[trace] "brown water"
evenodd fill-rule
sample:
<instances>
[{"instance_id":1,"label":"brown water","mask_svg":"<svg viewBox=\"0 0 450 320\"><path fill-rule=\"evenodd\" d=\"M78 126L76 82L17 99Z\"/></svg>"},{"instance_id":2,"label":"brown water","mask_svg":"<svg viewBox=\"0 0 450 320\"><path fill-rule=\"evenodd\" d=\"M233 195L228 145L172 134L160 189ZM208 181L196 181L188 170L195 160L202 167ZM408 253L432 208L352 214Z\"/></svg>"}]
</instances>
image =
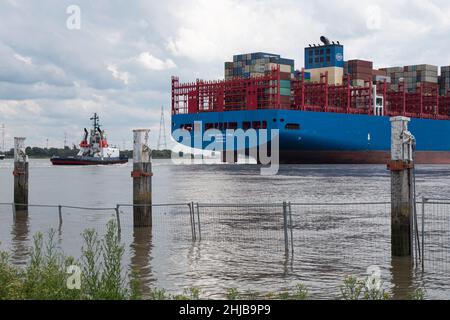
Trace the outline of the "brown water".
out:
<instances>
[{"instance_id":1,"label":"brown water","mask_svg":"<svg viewBox=\"0 0 450 320\"><path fill-rule=\"evenodd\" d=\"M172 292L181 292L183 288L196 286L202 290L204 296L214 298L222 297L226 289L235 287L242 291L270 292L292 288L298 283L305 283L314 298L335 298L339 296L339 288L345 275L365 276L367 267L374 265L381 267L384 287L397 298L404 298L408 292L418 287L425 287L429 298L445 299L449 297L450 279L444 275L449 264L443 263L438 270L429 268L424 274L411 269L409 260L389 258L389 205L380 203L376 205L333 207L293 206L293 222L294 254L285 256L282 229L265 229L261 222L249 217L255 211L205 208L201 209L203 240L192 243L187 206L154 209L155 226L153 230L132 230L131 209L121 208L122 240L127 248L125 263L139 269L144 286L165 288ZM390 198L390 175L383 166L282 166L279 176L261 177L257 166L175 166L168 161L154 160L153 203L187 203L193 201L207 204L226 203L271 203L287 201L299 203L361 202L388 202ZM130 203L132 198L131 165L97 167L52 167L48 160L30 160L30 204L59 204L92 207L114 207L119 203ZM106 221L114 217L114 210L98 211L63 209L63 226L59 229L58 209L30 207L28 218L13 220L11 206L0 206L0 248L11 252L14 263L22 265L26 262L33 233L57 229L60 247L65 253L78 257L81 244L80 234L84 228L96 228L102 234ZM418 167L417 178L418 196L447 198L450 190L450 166ZM12 202L12 161L0 161L0 202ZM258 213L267 223L276 224L277 215L267 209L261 209Z\"/></svg>"}]
</instances>

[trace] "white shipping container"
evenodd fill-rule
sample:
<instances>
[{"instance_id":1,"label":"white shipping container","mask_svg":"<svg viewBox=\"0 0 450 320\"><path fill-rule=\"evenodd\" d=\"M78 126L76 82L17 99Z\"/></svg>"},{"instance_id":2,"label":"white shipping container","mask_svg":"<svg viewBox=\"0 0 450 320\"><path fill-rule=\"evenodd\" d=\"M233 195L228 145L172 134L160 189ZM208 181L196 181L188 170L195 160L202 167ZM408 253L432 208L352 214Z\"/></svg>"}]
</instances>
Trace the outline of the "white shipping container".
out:
<instances>
[{"instance_id":1,"label":"white shipping container","mask_svg":"<svg viewBox=\"0 0 450 320\"><path fill-rule=\"evenodd\" d=\"M277 66L280 66L280 72L289 73L291 73L291 66L289 65L285 65L273 63L269 63L267 67L267 71L269 71L273 68L277 68Z\"/></svg>"},{"instance_id":2,"label":"white shipping container","mask_svg":"<svg viewBox=\"0 0 450 320\"><path fill-rule=\"evenodd\" d=\"M391 83L392 78L388 76L384 76L376 75L375 77L374 75L374 80L378 82L386 81L384 82L388 83Z\"/></svg>"},{"instance_id":3,"label":"white shipping container","mask_svg":"<svg viewBox=\"0 0 450 320\"><path fill-rule=\"evenodd\" d=\"M287 73L291 73L291 66L289 65L284 65L280 64L280 72Z\"/></svg>"}]
</instances>

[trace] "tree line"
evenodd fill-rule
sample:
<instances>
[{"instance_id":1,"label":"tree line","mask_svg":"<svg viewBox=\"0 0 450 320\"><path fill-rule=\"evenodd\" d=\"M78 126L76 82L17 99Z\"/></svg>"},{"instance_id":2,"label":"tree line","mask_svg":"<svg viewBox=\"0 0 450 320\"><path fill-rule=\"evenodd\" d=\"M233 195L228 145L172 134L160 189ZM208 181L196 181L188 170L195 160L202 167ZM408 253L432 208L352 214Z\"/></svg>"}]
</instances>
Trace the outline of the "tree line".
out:
<instances>
[{"instance_id":1,"label":"tree line","mask_svg":"<svg viewBox=\"0 0 450 320\"><path fill-rule=\"evenodd\" d=\"M66 146L65 148L52 148L28 147L26 149L26 153L29 157L34 158L50 158L53 156L66 157L71 156L75 156L80 151L74 147L75 148L70 148ZM156 159L171 159L171 150L152 150L152 157ZM133 150L127 150L125 151L120 151L120 156L126 156L131 159L133 154ZM14 158L14 149L10 149L10 150L4 153L7 158Z\"/></svg>"}]
</instances>

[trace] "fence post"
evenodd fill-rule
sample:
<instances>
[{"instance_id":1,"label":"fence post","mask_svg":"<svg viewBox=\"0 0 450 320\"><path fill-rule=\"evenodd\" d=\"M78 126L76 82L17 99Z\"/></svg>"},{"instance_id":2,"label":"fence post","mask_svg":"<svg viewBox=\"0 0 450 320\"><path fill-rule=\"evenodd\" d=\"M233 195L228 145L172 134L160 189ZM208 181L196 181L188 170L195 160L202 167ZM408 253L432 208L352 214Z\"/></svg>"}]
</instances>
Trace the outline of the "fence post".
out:
<instances>
[{"instance_id":1,"label":"fence post","mask_svg":"<svg viewBox=\"0 0 450 320\"><path fill-rule=\"evenodd\" d=\"M16 217L16 208L15 203L12 203L12 209L14 221L15 221Z\"/></svg>"},{"instance_id":2,"label":"fence post","mask_svg":"<svg viewBox=\"0 0 450 320\"><path fill-rule=\"evenodd\" d=\"M26 215L28 214L28 182L29 170L28 157L25 151L25 137L14 137L14 169L13 173L14 179L14 201L17 211Z\"/></svg>"},{"instance_id":3,"label":"fence post","mask_svg":"<svg viewBox=\"0 0 450 320\"><path fill-rule=\"evenodd\" d=\"M292 214L292 208L291 203L290 201L288 205L289 207L289 218L290 222L291 244L291 253L293 256L294 252L294 244L293 231Z\"/></svg>"},{"instance_id":4,"label":"fence post","mask_svg":"<svg viewBox=\"0 0 450 320\"><path fill-rule=\"evenodd\" d=\"M62 214L62 206L60 205L58 205L59 221L59 229L60 231L63 223Z\"/></svg>"},{"instance_id":5,"label":"fence post","mask_svg":"<svg viewBox=\"0 0 450 320\"><path fill-rule=\"evenodd\" d=\"M189 206L189 218L191 225L191 233L192 241L195 241L194 223L194 203L193 201L188 204Z\"/></svg>"},{"instance_id":6,"label":"fence post","mask_svg":"<svg viewBox=\"0 0 450 320\"><path fill-rule=\"evenodd\" d=\"M201 227L200 216L199 203L197 203L197 212L198 226L199 236L199 240L200 242L202 238L201 235Z\"/></svg>"},{"instance_id":7,"label":"fence post","mask_svg":"<svg viewBox=\"0 0 450 320\"><path fill-rule=\"evenodd\" d=\"M289 251L288 234L288 229L287 231L288 225L288 219L287 215L288 215L286 202L283 202L283 212L284 228L285 250L286 255Z\"/></svg>"},{"instance_id":8,"label":"fence post","mask_svg":"<svg viewBox=\"0 0 450 320\"><path fill-rule=\"evenodd\" d=\"M391 172L391 247L392 255L398 257L413 256L413 250L413 209L414 203L412 173L414 169L413 152L415 140L411 133L407 130L410 119L405 117L395 117L391 119L391 160L388 164L388 168Z\"/></svg>"},{"instance_id":9,"label":"fence post","mask_svg":"<svg viewBox=\"0 0 450 320\"><path fill-rule=\"evenodd\" d=\"M118 230L119 236L121 232L120 212L119 209L120 209L120 205L116 205L115 211L116 215Z\"/></svg>"},{"instance_id":10,"label":"fence post","mask_svg":"<svg viewBox=\"0 0 450 320\"><path fill-rule=\"evenodd\" d=\"M131 176L133 179L133 220L134 227L147 227L152 226L152 176L151 155L151 151L148 145L149 131L151 130L145 129L133 130L134 137L133 162L133 169Z\"/></svg>"},{"instance_id":11,"label":"fence post","mask_svg":"<svg viewBox=\"0 0 450 320\"><path fill-rule=\"evenodd\" d=\"M424 271L424 267L425 263L424 264L425 258L425 240L424 242L425 234L425 207L426 203L428 200L427 198L423 198L422 203L422 222L421 220L422 228L422 244L421 242L422 248L422 271Z\"/></svg>"}]
</instances>

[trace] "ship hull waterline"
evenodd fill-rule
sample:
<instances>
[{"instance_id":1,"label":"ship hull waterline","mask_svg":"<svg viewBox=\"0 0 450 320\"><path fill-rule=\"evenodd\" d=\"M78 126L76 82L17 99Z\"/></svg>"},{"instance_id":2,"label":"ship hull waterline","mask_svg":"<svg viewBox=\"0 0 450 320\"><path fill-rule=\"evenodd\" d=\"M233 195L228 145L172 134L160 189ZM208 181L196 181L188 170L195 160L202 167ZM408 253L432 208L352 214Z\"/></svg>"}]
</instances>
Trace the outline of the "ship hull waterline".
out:
<instances>
[{"instance_id":1,"label":"ship hull waterline","mask_svg":"<svg viewBox=\"0 0 450 320\"><path fill-rule=\"evenodd\" d=\"M79 166L100 165L105 165L124 164L128 163L128 159L88 159L66 158L52 158L51 161L53 165L70 166Z\"/></svg>"},{"instance_id":2,"label":"ship hull waterline","mask_svg":"<svg viewBox=\"0 0 450 320\"><path fill-rule=\"evenodd\" d=\"M283 164L386 164L390 158L391 136L391 128L390 117L382 116L300 111L294 110L248 110L240 111L182 114L172 116L172 132L185 125L200 121L203 125L203 130L212 124L237 123L238 128L242 128L244 122L251 123L257 122L264 123L268 130L275 129L279 130L280 148L279 162ZM450 164L450 120L422 119L412 118L408 128L417 139L415 159L416 164ZM298 130L291 130L293 124L298 126ZM210 142L205 142L202 148L206 149ZM178 140L182 145L183 141Z\"/></svg>"}]
</instances>

